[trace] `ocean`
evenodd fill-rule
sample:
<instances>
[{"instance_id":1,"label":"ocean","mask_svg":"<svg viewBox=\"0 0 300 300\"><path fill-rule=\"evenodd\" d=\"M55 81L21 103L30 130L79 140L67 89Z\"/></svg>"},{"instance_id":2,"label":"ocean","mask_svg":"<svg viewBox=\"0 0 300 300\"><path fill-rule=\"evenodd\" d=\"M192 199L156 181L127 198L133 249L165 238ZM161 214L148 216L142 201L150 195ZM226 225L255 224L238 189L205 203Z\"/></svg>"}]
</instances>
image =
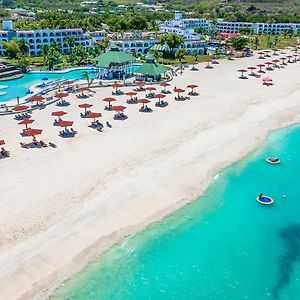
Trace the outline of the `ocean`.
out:
<instances>
[{"instance_id":1,"label":"ocean","mask_svg":"<svg viewBox=\"0 0 300 300\"><path fill-rule=\"evenodd\" d=\"M88 299L115 300L175 299L228 300L262 300L266 299L300 300L300 126L293 126L272 132L261 146L240 161L221 171L203 195L168 217L114 246L89 265L84 270L65 282L50 299L69 299L84 300ZM274 204L269 206L259 204L255 198L261 192L274 198ZM278 156L282 160L280 165L270 165L264 160L269 156Z\"/></svg>"}]
</instances>

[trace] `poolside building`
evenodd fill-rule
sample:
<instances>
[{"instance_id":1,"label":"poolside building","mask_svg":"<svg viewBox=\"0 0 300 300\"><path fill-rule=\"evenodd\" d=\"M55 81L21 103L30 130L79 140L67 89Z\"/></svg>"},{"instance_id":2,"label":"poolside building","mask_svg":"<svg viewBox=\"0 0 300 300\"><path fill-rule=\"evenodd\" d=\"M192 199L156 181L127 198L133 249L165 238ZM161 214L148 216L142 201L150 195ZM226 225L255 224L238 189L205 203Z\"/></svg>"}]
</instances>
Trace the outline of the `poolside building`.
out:
<instances>
[{"instance_id":1,"label":"poolside building","mask_svg":"<svg viewBox=\"0 0 300 300\"><path fill-rule=\"evenodd\" d=\"M122 51L119 47L115 45L111 45L110 49L106 52L102 54L95 58L98 75L99 78L107 79L111 79L116 78L120 80L125 78L133 74L135 64L136 60L132 54Z\"/></svg>"},{"instance_id":2,"label":"poolside building","mask_svg":"<svg viewBox=\"0 0 300 300\"><path fill-rule=\"evenodd\" d=\"M156 61L153 55L149 53L146 57L146 62L138 68L135 72L138 75L144 80L148 81L150 79L159 81L161 78L162 74L166 72L167 70L164 66L156 62Z\"/></svg>"}]
</instances>

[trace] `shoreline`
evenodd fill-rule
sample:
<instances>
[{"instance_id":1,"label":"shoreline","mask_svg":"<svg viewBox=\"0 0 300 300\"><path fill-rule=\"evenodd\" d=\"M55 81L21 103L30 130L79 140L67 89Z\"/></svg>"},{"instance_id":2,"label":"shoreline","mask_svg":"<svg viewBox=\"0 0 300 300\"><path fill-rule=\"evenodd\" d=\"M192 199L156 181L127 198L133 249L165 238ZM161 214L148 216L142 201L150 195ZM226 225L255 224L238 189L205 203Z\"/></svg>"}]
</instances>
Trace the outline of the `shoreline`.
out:
<instances>
[{"instance_id":1,"label":"shoreline","mask_svg":"<svg viewBox=\"0 0 300 300\"><path fill-rule=\"evenodd\" d=\"M268 90L261 99L254 99L238 106L232 105L228 107L224 106L216 117L214 103L207 103L207 120L201 123L196 115L192 117L189 124L177 124L163 137L156 136L161 142L149 149L151 145L147 139L141 137L141 149L146 150L143 157L136 157L136 148L128 152L128 161L121 161L121 166L110 170L109 176L88 184L92 188L85 196L85 201L81 199L81 205L77 205L68 216L58 217L46 230L18 242L18 247L13 248L4 255L0 255L0 261L7 274L1 275L0 294L4 299L44 299L61 282L80 270L88 263L121 239L138 231L150 224L158 221L201 195L219 171L245 156L265 140L266 135L273 130L299 122L298 110L300 112L298 81L295 79L287 94L284 90L276 97ZM215 95L208 95L205 90L198 100L177 106L177 117L181 116L197 109L206 101L224 99ZM154 121L161 121L163 125L173 124L154 115L154 120L145 125L143 130L155 130L154 135L148 134L153 138L161 129ZM120 132L113 137L121 143L127 143ZM130 134L132 128L128 125L124 125ZM120 158L117 153L117 149L113 149L113 154ZM217 121L209 119L210 113ZM226 119L226 112L233 116ZM11 283L18 282L18 289ZM136 139L134 135L128 143ZM175 138L170 140L168 133ZM242 98L248 99L247 93ZM93 167L91 172L98 169ZM139 134L143 132L136 129ZM138 179L138 190L136 183ZM172 117L171 112L168 117Z\"/></svg>"}]
</instances>

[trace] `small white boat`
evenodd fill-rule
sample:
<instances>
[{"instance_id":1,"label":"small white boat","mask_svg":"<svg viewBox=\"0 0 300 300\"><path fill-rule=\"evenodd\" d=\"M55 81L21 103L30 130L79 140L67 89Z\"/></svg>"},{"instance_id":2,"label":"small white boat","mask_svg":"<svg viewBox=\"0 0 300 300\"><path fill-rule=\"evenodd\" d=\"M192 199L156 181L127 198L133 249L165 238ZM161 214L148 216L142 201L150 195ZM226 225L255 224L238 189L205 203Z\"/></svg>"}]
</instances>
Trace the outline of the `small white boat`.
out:
<instances>
[{"instance_id":1,"label":"small white boat","mask_svg":"<svg viewBox=\"0 0 300 300\"><path fill-rule=\"evenodd\" d=\"M272 164L279 164L281 162L279 158L275 157L269 157L265 160L269 163Z\"/></svg>"},{"instance_id":2,"label":"small white boat","mask_svg":"<svg viewBox=\"0 0 300 300\"><path fill-rule=\"evenodd\" d=\"M269 205L274 203L274 201L271 197L263 195L260 197L259 195L256 199L259 203L265 205Z\"/></svg>"}]
</instances>

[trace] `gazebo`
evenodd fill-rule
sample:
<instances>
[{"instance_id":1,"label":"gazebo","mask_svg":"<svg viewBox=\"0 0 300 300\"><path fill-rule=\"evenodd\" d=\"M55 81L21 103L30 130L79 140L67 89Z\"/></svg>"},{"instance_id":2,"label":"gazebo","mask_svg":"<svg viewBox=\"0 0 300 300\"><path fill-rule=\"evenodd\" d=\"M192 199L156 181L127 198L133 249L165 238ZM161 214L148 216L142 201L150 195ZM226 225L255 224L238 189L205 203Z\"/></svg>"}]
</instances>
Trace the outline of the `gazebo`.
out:
<instances>
[{"instance_id":1,"label":"gazebo","mask_svg":"<svg viewBox=\"0 0 300 300\"><path fill-rule=\"evenodd\" d=\"M154 80L158 80L158 82L161 78L161 76L165 71L166 73L166 68L162 65L156 62L156 61L153 55L148 53L146 57L146 62L135 71L135 73L139 75L142 79L148 80L146 79L151 78Z\"/></svg>"},{"instance_id":2,"label":"gazebo","mask_svg":"<svg viewBox=\"0 0 300 300\"><path fill-rule=\"evenodd\" d=\"M134 56L126 52L120 50L118 46L112 45L108 51L102 54L95 58L98 75L99 78L109 79L118 78L119 80L124 79L126 75L130 75L130 70L136 60Z\"/></svg>"}]
</instances>

